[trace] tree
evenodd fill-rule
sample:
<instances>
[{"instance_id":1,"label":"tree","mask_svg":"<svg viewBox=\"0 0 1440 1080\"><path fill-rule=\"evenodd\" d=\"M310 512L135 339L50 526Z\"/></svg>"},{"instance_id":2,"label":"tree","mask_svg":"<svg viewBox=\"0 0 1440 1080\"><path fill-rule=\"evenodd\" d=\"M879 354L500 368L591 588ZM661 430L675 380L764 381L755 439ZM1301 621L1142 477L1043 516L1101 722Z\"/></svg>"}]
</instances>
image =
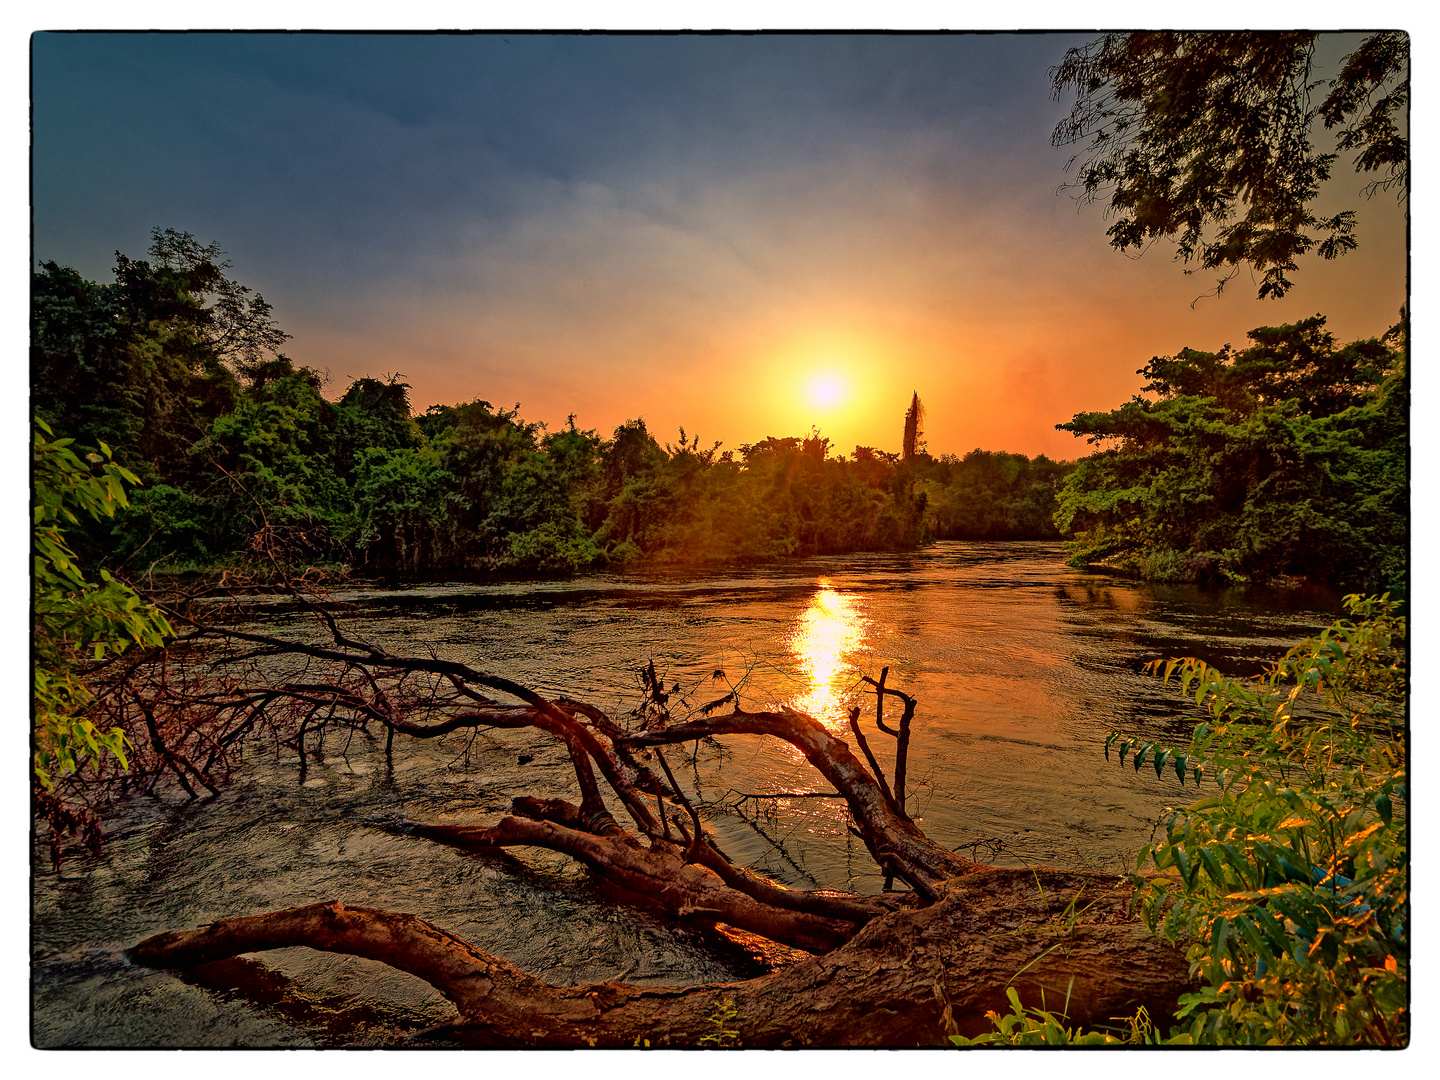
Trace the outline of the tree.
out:
<instances>
[{"instance_id":1,"label":"tree","mask_svg":"<svg viewBox=\"0 0 1440 1080\"><path fill-rule=\"evenodd\" d=\"M1329 92L1317 106L1312 101L1317 34L1256 32L1137 32L1107 35L1069 51L1050 73L1055 97L1072 88L1077 96L1070 115L1058 124L1051 139L1055 145L1081 145L1075 182L1087 202L1106 197L1117 218L1108 233L1115 249L1142 251L1158 237L1175 242L1180 260L1223 272L1217 291L1245 264L1262 273L1259 297L1282 297L1290 288L1298 257L1312 250L1330 260L1356 247L1353 210L1322 217L1316 210L1317 197L1341 152L1354 151L1356 171L1381 174L1367 191L1394 187L1403 200L1408 191L1408 135L1402 128L1409 100L1409 37L1400 31L1368 36L1328 82ZM1316 124L1339 132L1333 152L1316 147Z\"/></svg>"},{"instance_id":2,"label":"tree","mask_svg":"<svg viewBox=\"0 0 1440 1080\"><path fill-rule=\"evenodd\" d=\"M918 397L918 391L912 394L912 401L906 413L902 441L901 461L910 461L925 450L922 427L924 415L924 409Z\"/></svg>"},{"instance_id":3,"label":"tree","mask_svg":"<svg viewBox=\"0 0 1440 1080\"><path fill-rule=\"evenodd\" d=\"M155 277L159 271L182 278L186 294L199 305L194 323L207 350L242 376L250 374L265 362L265 354L275 354L290 335L281 330L271 316L272 308L261 295L225 275L232 265L216 241L202 247L189 232L152 228L152 242L149 252L155 264ZM125 270L144 267L145 263L133 264L117 251L117 277Z\"/></svg>"},{"instance_id":4,"label":"tree","mask_svg":"<svg viewBox=\"0 0 1440 1080\"><path fill-rule=\"evenodd\" d=\"M320 394L320 375L301 367L251 388L230 412L216 418L205 435L190 448L191 457L209 466L211 496L216 532L228 539L230 550L263 547L293 558L321 558L336 549L336 538L353 530L354 508L334 470L335 407Z\"/></svg>"},{"instance_id":5,"label":"tree","mask_svg":"<svg viewBox=\"0 0 1440 1080\"><path fill-rule=\"evenodd\" d=\"M449 511L447 495L454 483L437 453L429 444L417 448L365 449L358 454L352 485L357 521L356 553L361 564L370 572L419 576L428 571L460 565L461 554L456 539L456 523Z\"/></svg>"},{"instance_id":6,"label":"tree","mask_svg":"<svg viewBox=\"0 0 1440 1080\"><path fill-rule=\"evenodd\" d=\"M1103 563L1157 580L1215 579L1262 582L1287 575L1360 588L1403 588L1406 575L1405 537L1408 525L1407 398L1403 324L1382 338L1338 347L1319 316L1295 324L1252 331L1250 348L1212 353L1186 349L1172 357L1156 358L1138 372L1149 379L1140 395L1114 411L1081 413L1058 426L1103 447L1077 464L1058 493L1057 526L1069 534L1072 563Z\"/></svg>"},{"instance_id":7,"label":"tree","mask_svg":"<svg viewBox=\"0 0 1440 1080\"><path fill-rule=\"evenodd\" d=\"M231 265L217 244L200 246L189 233L155 228L148 260L133 260L117 251L114 283L105 285L87 282L72 270L47 261L34 276L32 382L35 411L61 434L94 442L103 440L150 480L178 478L189 465L184 451L219 416L232 409L240 393L240 379L259 374L288 336L272 320L270 304L225 274Z\"/></svg>"},{"instance_id":8,"label":"tree","mask_svg":"<svg viewBox=\"0 0 1440 1080\"><path fill-rule=\"evenodd\" d=\"M336 474L349 480L360 454L369 449L387 450L419 447L424 438L412 412L408 385L396 374L386 380L364 377L354 380L334 408L336 432L334 453Z\"/></svg>"},{"instance_id":9,"label":"tree","mask_svg":"<svg viewBox=\"0 0 1440 1080\"><path fill-rule=\"evenodd\" d=\"M1024 455L975 449L961 459L947 453L930 467L920 489L926 494L926 521L928 534L938 539L1004 540L1057 539L1061 536L1054 522L1057 489L1071 467L1040 455L1032 460Z\"/></svg>"},{"instance_id":10,"label":"tree","mask_svg":"<svg viewBox=\"0 0 1440 1080\"><path fill-rule=\"evenodd\" d=\"M170 556L209 562L234 550L227 522L218 522L211 490L216 477L207 460L190 452L243 403L247 390L258 393L295 369L293 363L275 352L288 336L274 324L268 303L226 274L230 266L217 244L200 246L189 233L154 229L148 260L133 260L117 251L114 282L105 285L87 281L70 269L47 261L33 277L32 396L35 414L61 435L108 446L145 483L130 506L101 521L83 520L69 539L88 561L122 564L143 548L151 559Z\"/></svg>"}]
</instances>

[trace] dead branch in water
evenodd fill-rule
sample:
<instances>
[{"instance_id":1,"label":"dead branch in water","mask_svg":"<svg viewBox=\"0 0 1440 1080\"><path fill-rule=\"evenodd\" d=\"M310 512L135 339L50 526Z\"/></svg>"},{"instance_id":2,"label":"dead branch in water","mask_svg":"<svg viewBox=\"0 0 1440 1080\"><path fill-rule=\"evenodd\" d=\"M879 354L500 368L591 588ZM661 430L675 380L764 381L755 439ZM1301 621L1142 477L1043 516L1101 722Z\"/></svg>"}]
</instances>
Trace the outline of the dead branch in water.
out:
<instances>
[{"instance_id":1,"label":"dead branch in water","mask_svg":"<svg viewBox=\"0 0 1440 1080\"><path fill-rule=\"evenodd\" d=\"M851 715L851 729L864 760L820 721L791 709L743 709L734 690L678 721L670 712L671 695L650 664L641 678L647 701L627 725L592 705L434 656L403 656L350 634L326 605L295 595L324 631L323 640L298 640L199 615L193 607L171 609L172 621L188 628L173 652L116 672L100 706L153 723L151 786L166 772L188 791L214 790L212 769L224 769L242 740L262 732L297 749L303 770L307 749L335 733L384 735L387 755L396 753L395 737L429 739L464 729L536 729L555 739L568 753L576 799L517 798L499 822L455 826L393 818L372 823L388 831L476 851L528 846L561 852L584 865L619 898L680 920L736 927L809 952L813 958L747 982L692 988L551 987L412 916L332 904L224 920L199 930L157 935L131 950L132 959L154 966L182 967L260 949L303 945L378 959L429 980L460 1009L458 1036L482 1045L559 1046L698 1045L721 998L734 1004L744 1045L897 1045L935 1042L949 1031L974 1034L985 1028L984 1011L1005 1008L1004 988L1023 971L1019 985L1063 996L1070 981L1072 1023L1165 1007L1187 983L1186 964L1125 914L1129 888L1103 876L988 869L928 838L905 811L906 756L916 700L887 685L888 668L875 681L878 728L898 740L893 790ZM737 738L776 738L799 750L831 790L793 794L844 799L856 834L884 874L909 886L908 893L874 896L790 889L734 863L717 844L663 756L667 745ZM1054 905L1083 891L1088 907L1059 926ZM897 729L883 718L887 694L905 705ZM259 681L260 662L285 674Z\"/></svg>"}]
</instances>

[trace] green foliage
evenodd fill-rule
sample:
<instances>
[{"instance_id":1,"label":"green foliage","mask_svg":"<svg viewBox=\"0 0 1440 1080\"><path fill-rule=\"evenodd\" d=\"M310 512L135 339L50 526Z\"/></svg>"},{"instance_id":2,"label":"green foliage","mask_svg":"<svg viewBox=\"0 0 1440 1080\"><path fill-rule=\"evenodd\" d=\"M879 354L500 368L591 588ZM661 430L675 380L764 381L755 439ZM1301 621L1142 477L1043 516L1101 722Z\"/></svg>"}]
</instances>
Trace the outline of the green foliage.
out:
<instances>
[{"instance_id":1,"label":"green foliage","mask_svg":"<svg viewBox=\"0 0 1440 1080\"><path fill-rule=\"evenodd\" d=\"M358 525L355 546L371 569L417 576L428 568L448 567L456 559L458 550L453 519L447 512L445 496L450 478L433 446L425 445L415 448L380 449L369 448L358 453L351 493L355 501Z\"/></svg>"},{"instance_id":2,"label":"green foliage","mask_svg":"<svg viewBox=\"0 0 1440 1080\"><path fill-rule=\"evenodd\" d=\"M262 533L268 543L280 543L286 553L304 556L329 550L334 533L345 535L351 508L333 464L334 407L320 394L320 378L312 371L301 367L252 387L229 413L217 417L204 437L189 450L192 458L206 462L225 479L214 487L217 516L236 548Z\"/></svg>"},{"instance_id":3,"label":"green foliage","mask_svg":"<svg viewBox=\"0 0 1440 1080\"><path fill-rule=\"evenodd\" d=\"M190 488L166 484L155 484L138 488L129 493L129 507L116 512L109 536L109 544L114 552L134 565L152 565L158 562L210 565L225 557L240 542L237 531L224 525L213 499Z\"/></svg>"},{"instance_id":4,"label":"green foliage","mask_svg":"<svg viewBox=\"0 0 1440 1080\"><path fill-rule=\"evenodd\" d=\"M86 281L73 271L49 261L34 276L32 361L34 409L55 430L112 446L122 459L133 462L148 481L182 479L190 469L185 449L213 420L233 407L241 388L240 378L258 373L287 337L272 321L268 302L227 275L230 264L217 244L200 246L189 233L154 229L148 260L132 260L117 252L114 282L105 286Z\"/></svg>"},{"instance_id":5,"label":"green foliage","mask_svg":"<svg viewBox=\"0 0 1440 1080\"><path fill-rule=\"evenodd\" d=\"M1098 1030L1084 1031L1067 1025L1065 1010L1068 1006L1069 994L1059 1012L1052 1012L1043 1007L1025 1007L1013 985L1005 990L1011 1008L1009 1013L1002 1015L992 1010L985 1013L994 1030L972 1037L949 1035L949 1042L960 1047L1045 1046L1058 1047L1148 1045L1190 1045L1193 1041L1187 1033L1161 1039L1143 1007L1131 1018L1115 1018L1129 1029L1120 1034Z\"/></svg>"},{"instance_id":6,"label":"green foliage","mask_svg":"<svg viewBox=\"0 0 1440 1080\"><path fill-rule=\"evenodd\" d=\"M1191 350L1153 360L1139 372L1148 379L1141 396L1108 413L1081 413L1060 427L1103 447L1077 464L1058 492L1056 524L1069 534L1072 563L1101 564L1157 580L1267 581L1290 576L1361 588L1403 588L1406 579L1405 538L1408 523L1407 408L1403 327L1383 338L1338 347L1319 316L1288 326L1253 330L1249 349L1208 353Z\"/></svg>"},{"instance_id":7,"label":"green foliage","mask_svg":"<svg viewBox=\"0 0 1440 1080\"><path fill-rule=\"evenodd\" d=\"M702 449L698 438L681 431L678 446L659 447L639 420L617 428L614 440L601 448L603 491L613 491L606 504L607 514L594 536L615 561L642 559L655 563L676 564L757 560L861 550L884 550L911 547L921 539L923 502L914 497L915 476L891 462L829 457L829 440L816 432L805 438L772 438L739 447L738 454L719 451L719 444Z\"/></svg>"},{"instance_id":8,"label":"green foliage","mask_svg":"<svg viewBox=\"0 0 1440 1080\"><path fill-rule=\"evenodd\" d=\"M1349 617L1299 645L1254 682L1237 682L1198 660L1158 662L1151 667L1210 713L1182 750L1111 734L1105 746L1138 771L1144 764L1209 793L1184 808L1168 809L1160 821L1163 837L1140 854L1137 871L1149 860L1157 874L1136 879L1135 903L1153 932L1182 947L1205 988L1181 999L1181 1029L1197 1043L1260 1045L1405 1045L1408 1039L1408 868L1405 623L1388 597L1346 597Z\"/></svg>"},{"instance_id":9,"label":"green foliage","mask_svg":"<svg viewBox=\"0 0 1440 1080\"><path fill-rule=\"evenodd\" d=\"M334 457L336 474L346 479L350 476L359 455L370 449L384 450L414 448L423 443L423 436L411 410L408 384L399 381L399 375L384 381L366 377L355 380L334 407Z\"/></svg>"},{"instance_id":10,"label":"green foliage","mask_svg":"<svg viewBox=\"0 0 1440 1080\"><path fill-rule=\"evenodd\" d=\"M1180 259L1227 272L1219 288L1246 263L1262 273L1259 297L1282 297L1290 288L1297 257L1312 251L1329 260L1355 248L1353 210L1320 216L1316 200L1338 156L1314 148L1315 126L1341 130L1337 150L1356 151L1355 170L1384 173L1371 189L1394 186L1408 192L1408 137L1395 122L1407 112L1409 89L1409 41L1404 32L1383 32L1366 38L1329 82L1329 95L1313 106L1315 34L1262 32L1116 32L1069 51L1050 75L1056 97L1073 88L1077 97L1070 116L1058 125L1051 140L1056 145L1083 144L1075 183L1088 201L1107 196L1115 221L1108 233L1115 249L1141 251L1157 237L1175 241Z\"/></svg>"},{"instance_id":11,"label":"green foliage","mask_svg":"<svg viewBox=\"0 0 1440 1080\"><path fill-rule=\"evenodd\" d=\"M741 1044L739 1037L740 1033L738 1028L729 1026L736 1021L738 1015L733 998L728 997L717 1001L714 1012L706 1019L713 1025L714 1030L700 1037L699 1042L701 1046L713 1048L739 1048Z\"/></svg>"},{"instance_id":12,"label":"green foliage","mask_svg":"<svg viewBox=\"0 0 1440 1080\"><path fill-rule=\"evenodd\" d=\"M82 460L70 439L54 439L50 427L37 417L32 446L33 508L33 636L34 773L42 788L51 788L54 779L111 753L125 767L127 739L119 727L102 732L81 715L92 698L81 674L84 663L101 661L134 645L157 646L172 632L162 613L142 602L135 592L102 569L99 583L87 579L66 539L65 530L80 523L80 514L92 519L109 518L126 505L125 483L138 483L132 472L112 461L110 448L103 443Z\"/></svg>"},{"instance_id":13,"label":"green foliage","mask_svg":"<svg viewBox=\"0 0 1440 1080\"><path fill-rule=\"evenodd\" d=\"M324 396L322 376L277 352L285 340L264 300L229 277L221 249L172 230L155 230L148 261L117 256L114 284L98 285L52 263L35 276L34 394L38 413L65 435L118 447L147 486L113 516L75 528L71 541L85 560L110 567L213 568L249 563L344 564L387 578L498 573L565 574L605 565L718 563L913 547L934 533L995 537L1053 535L1054 466L1010 455L937 462L922 452L916 400L908 419L909 458L859 446L851 459L832 456L827 437L771 438L726 453L680 431L678 445L660 445L639 418L618 426L609 439L570 423L555 432L481 399L412 414L408 385L398 376L355 379L335 401Z\"/></svg>"},{"instance_id":14,"label":"green foliage","mask_svg":"<svg viewBox=\"0 0 1440 1080\"><path fill-rule=\"evenodd\" d=\"M928 534L938 539L1056 539L1060 534L1053 521L1057 509L1056 492L1072 466L1052 461L1043 455L1030 460L1025 455L976 449L959 458L948 454L928 466L920 489L926 497L925 514Z\"/></svg>"},{"instance_id":15,"label":"green foliage","mask_svg":"<svg viewBox=\"0 0 1440 1080\"><path fill-rule=\"evenodd\" d=\"M1144 767L1210 794L1161 816L1162 839L1146 848L1137 859L1133 901L1152 932L1184 950L1202 989L1181 997L1175 1027L1164 1037L1142 1009L1115 1031L1083 1031L1067 1025L1068 997L1058 1010L1025 1006L1013 985L1007 988L1009 1014L987 1013L994 1030L972 1038L949 1036L956 1046L1208 1045L1223 1046L1405 1046L1408 1042L1409 936L1405 643L1406 622L1388 596L1344 598L1349 617L1294 647L1261 676L1245 682L1229 678L1197 659L1158 661L1149 666L1208 712L1183 750L1111 732L1104 753L1137 772Z\"/></svg>"}]
</instances>

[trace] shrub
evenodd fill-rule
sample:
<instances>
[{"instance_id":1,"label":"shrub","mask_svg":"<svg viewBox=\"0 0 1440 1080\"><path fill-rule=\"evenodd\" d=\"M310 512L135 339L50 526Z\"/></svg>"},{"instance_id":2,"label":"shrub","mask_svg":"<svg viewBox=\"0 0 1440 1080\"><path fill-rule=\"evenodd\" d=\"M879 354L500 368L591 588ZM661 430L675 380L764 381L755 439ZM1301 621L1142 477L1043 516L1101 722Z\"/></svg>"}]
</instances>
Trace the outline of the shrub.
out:
<instances>
[{"instance_id":1,"label":"shrub","mask_svg":"<svg viewBox=\"0 0 1440 1080\"><path fill-rule=\"evenodd\" d=\"M1184 750L1170 750L1112 733L1105 746L1137 770L1148 762L1160 776L1171 770L1180 782L1213 783L1212 793L1183 808L1168 808L1157 827L1164 835L1139 855L1137 871L1149 860L1157 875L1136 878L1135 902L1152 931L1185 949L1193 970L1207 985L1182 999L1177 1017L1196 1043L1402 1046L1408 1044L1408 869L1405 624L1388 596L1345 598L1349 618L1300 644L1253 682L1236 681L1193 659L1152 664L1165 679L1173 678L1210 713Z\"/></svg>"},{"instance_id":2,"label":"shrub","mask_svg":"<svg viewBox=\"0 0 1440 1080\"><path fill-rule=\"evenodd\" d=\"M1065 1026L1064 1010L1025 1009L1011 987L1009 1014L989 1013L994 1030L972 1039L951 1036L957 1045L1075 1045L1141 1043L1179 1045L1408 1046L1408 865L1405 620L1387 596L1347 596L1347 618L1296 646L1254 681L1232 680L1197 659L1156 662L1150 670L1178 683L1209 715L1182 751L1111 732L1104 748L1137 771L1146 765L1211 793L1183 808L1167 808L1156 827L1164 836L1139 854L1133 901L1152 932L1183 949L1202 988L1180 998L1176 1025L1164 1039L1142 1013L1125 1021L1129 1033L1082 1032Z\"/></svg>"}]
</instances>

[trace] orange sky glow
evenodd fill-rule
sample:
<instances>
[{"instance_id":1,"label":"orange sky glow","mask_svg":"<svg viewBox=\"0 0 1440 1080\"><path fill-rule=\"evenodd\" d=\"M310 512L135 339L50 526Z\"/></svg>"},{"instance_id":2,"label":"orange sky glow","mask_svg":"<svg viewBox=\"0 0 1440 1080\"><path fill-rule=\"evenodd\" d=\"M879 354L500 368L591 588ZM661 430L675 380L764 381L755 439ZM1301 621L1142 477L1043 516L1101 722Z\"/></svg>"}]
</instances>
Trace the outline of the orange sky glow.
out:
<instances>
[{"instance_id":1,"label":"orange sky glow","mask_svg":"<svg viewBox=\"0 0 1440 1080\"><path fill-rule=\"evenodd\" d=\"M236 276L272 302L294 361L328 372L331 397L359 376L403 375L417 409L481 398L556 428L568 419L604 434L639 416L662 443L685 431L726 447L820 430L838 454L862 444L897 452L912 391L926 406L925 439L934 456L979 448L1074 458L1088 448L1054 426L1080 411L1115 408L1140 388L1137 370L1156 354L1243 344L1247 329L1323 314L1340 341L1380 335L1398 319L1407 289L1406 219L1392 195L1361 198L1363 179L1338 162L1321 209L1357 208L1359 249L1332 263L1304 257L1285 300L1260 301L1248 270L1213 297L1214 273L1185 274L1164 242L1133 259L1108 247L1104 206L1078 204L1062 187L1070 148L1050 146L1050 133L1070 104L1050 98L1046 72L1081 35L693 38L228 36L124 37L39 35L35 48L35 254L107 281L115 250L141 256L153 225L184 229L229 251ZM197 96L231 103L221 120L182 106ZM1348 37L1321 48L1338 59Z\"/></svg>"}]
</instances>

